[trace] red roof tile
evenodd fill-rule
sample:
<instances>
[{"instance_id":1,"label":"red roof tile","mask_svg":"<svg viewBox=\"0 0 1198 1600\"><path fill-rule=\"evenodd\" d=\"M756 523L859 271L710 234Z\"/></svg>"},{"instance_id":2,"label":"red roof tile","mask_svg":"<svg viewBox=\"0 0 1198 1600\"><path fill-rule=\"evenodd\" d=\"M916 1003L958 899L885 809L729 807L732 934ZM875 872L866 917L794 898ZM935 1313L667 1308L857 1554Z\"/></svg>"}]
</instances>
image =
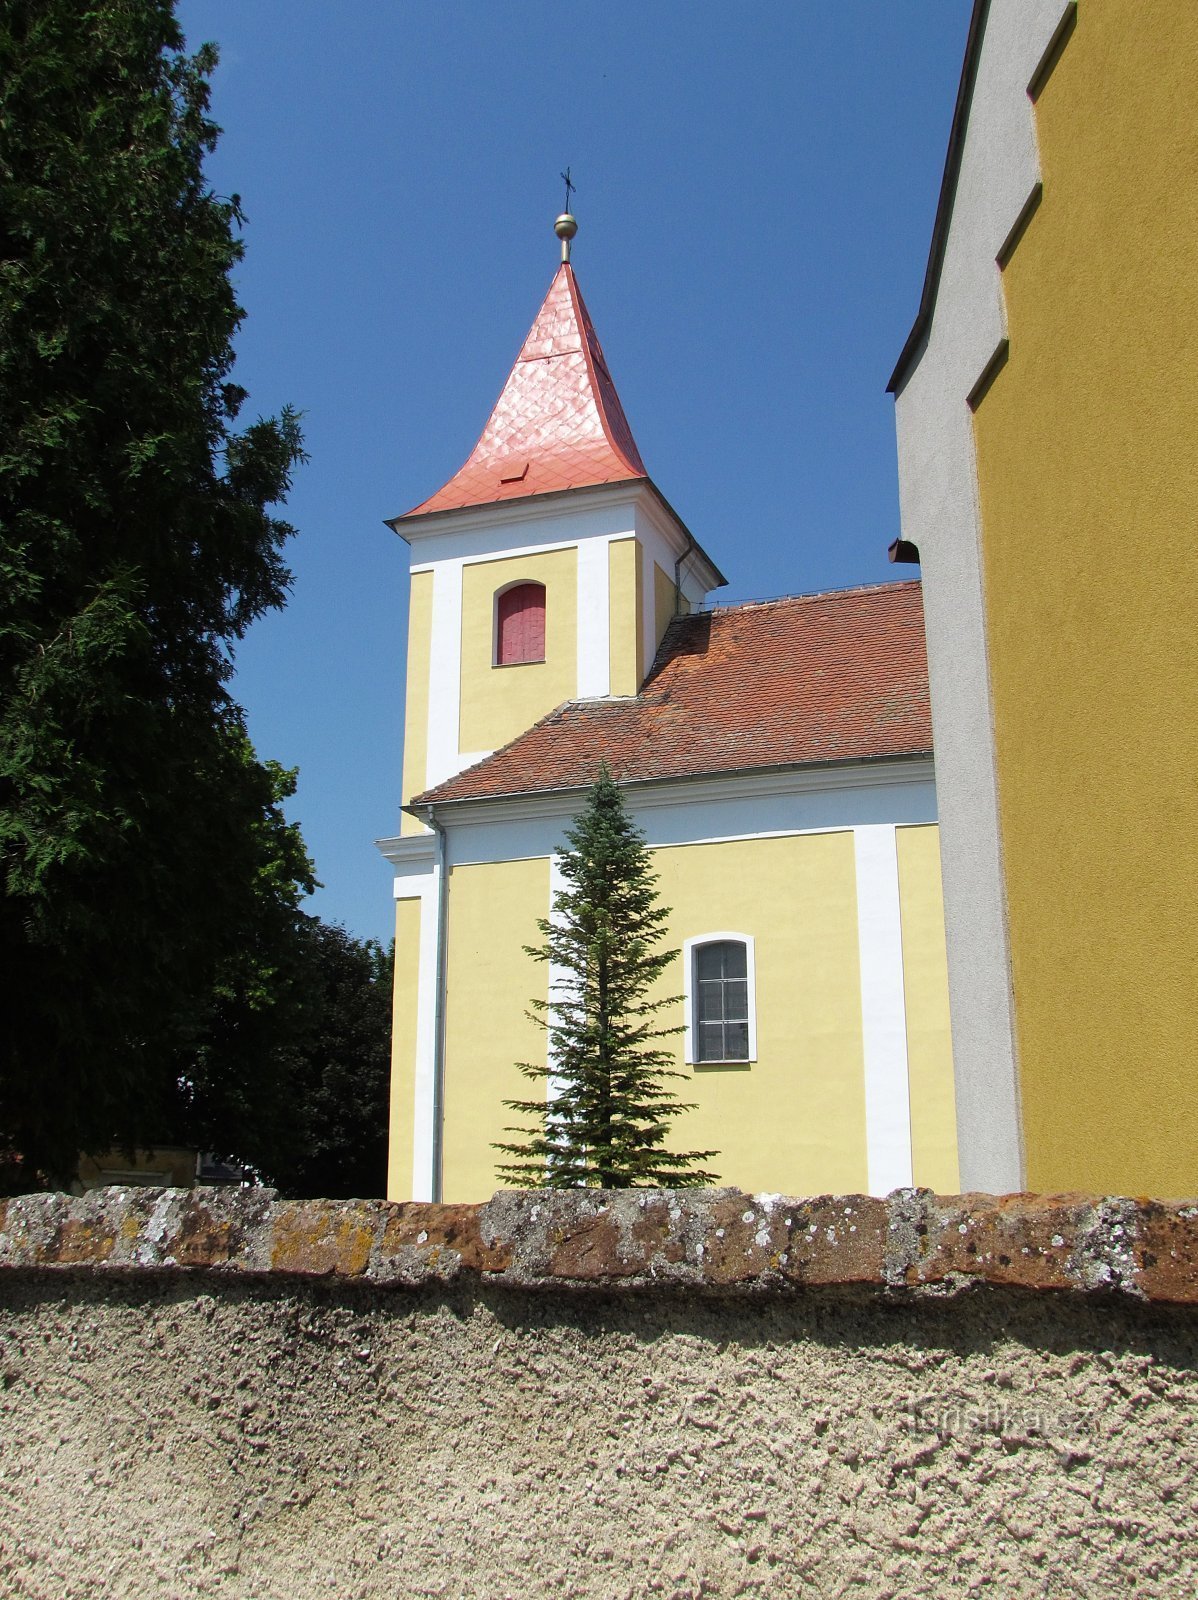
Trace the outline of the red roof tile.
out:
<instances>
[{"instance_id":1,"label":"red roof tile","mask_svg":"<svg viewBox=\"0 0 1198 1600\"><path fill-rule=\"evenodd\" d=\"M481 437L463 466L445 486L395 522L443 511L647 476L569 263L560 266Z\"/></svg>"},{"instance_id":2,"label":"red roof tile","mask_svg":"<svg viewBox=\"0 0 1198 1600\"><path fill-rule=\"evenodd\" d=\"M568 702L488 758L416 798L413 804L485 798L584 786L595 780L601 761L622 781L658 780L774 767L841 762L930 753L932 743L920 584L905 582L726 607L674 620L641 691L635 698Z\"/></svg>"}]
</instances>

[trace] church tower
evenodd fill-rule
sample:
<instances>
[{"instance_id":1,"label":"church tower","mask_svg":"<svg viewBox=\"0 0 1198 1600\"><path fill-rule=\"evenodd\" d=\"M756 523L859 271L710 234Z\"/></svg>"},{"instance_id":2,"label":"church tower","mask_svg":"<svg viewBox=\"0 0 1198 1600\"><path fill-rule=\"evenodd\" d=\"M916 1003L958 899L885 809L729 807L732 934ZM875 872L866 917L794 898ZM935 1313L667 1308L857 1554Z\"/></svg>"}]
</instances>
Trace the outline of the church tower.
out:
<instances>
[{"instance_id":1,"label":"church tower","mask_svg":"<svg viewBox=\"0 0 1198 1600\"><path fill-rule=\"evenodd\" d=\"M403 787L404 803L488 756L563 702L636 695L672 616L689 611L725 580L646 473L569 261L576 223L567 212L554 224L563 249L560 265L480 438L461 469L442 488L390 524L412 546ZM423 822L405 813L402 834L422 833Z\"/></svg>"}]
</instances>

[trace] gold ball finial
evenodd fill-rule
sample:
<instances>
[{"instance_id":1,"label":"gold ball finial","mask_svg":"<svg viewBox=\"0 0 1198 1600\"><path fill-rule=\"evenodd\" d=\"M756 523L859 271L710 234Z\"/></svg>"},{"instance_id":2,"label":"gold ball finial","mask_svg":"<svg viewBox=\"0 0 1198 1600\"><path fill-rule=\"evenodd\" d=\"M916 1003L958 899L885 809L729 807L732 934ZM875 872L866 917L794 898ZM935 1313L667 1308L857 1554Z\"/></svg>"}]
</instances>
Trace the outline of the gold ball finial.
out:
<instances>
[{"instance_id":1,"label":"gold ball finial","mask_svg":"<svg viewBox=\"0 0 1198 1600\"><path fill-rule=\"evenodd\" d=\"M556 218L554 225L555 233L562 243L562 263L568 263L570 259L570 243L578 231L578 225L574 216L569 212L564 212Z\"/></svg>"}]
</instances>

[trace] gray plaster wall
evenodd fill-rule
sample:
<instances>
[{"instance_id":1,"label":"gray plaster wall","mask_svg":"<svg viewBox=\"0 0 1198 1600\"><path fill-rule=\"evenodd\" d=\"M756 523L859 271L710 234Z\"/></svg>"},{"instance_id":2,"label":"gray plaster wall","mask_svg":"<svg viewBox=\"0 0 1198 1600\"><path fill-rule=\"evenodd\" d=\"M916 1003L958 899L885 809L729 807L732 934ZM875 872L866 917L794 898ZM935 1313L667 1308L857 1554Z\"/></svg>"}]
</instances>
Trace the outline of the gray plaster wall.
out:
<instances>
[{"instance_id":1,"label":"gray plaster wall","mask_svg":"<svg viewBox=\"0 0 1198 1600\"><path fill-rule=\"evenodd\" d=\"M0 1594L25 1597L472 1597L735 1597L1170 1596L1198 1590L1193 1308L981 1287L898 1298L850 1288L763 1297L549 1292L462 1285L407 1291L287 1282L12 1274L0 1282Z\"/></svg>"},{"instance_id":2,"label":"gray plaster wall","mask_svg":"<svg viewBox=\"0 0 1198 1600\"><path fill-rule=\"evenodd\" d=\"M1066 0L995 0L989 5L933 312L923 347L895 394L902 534L921 554L940 829L961 1186L1001 1192L1021 1187L1024 1164L990 689L975 443L968 400L1008 333L998 256L1041 177L1032 104L1026 90L1067 8Z\"/></svg>"}]
</instances>

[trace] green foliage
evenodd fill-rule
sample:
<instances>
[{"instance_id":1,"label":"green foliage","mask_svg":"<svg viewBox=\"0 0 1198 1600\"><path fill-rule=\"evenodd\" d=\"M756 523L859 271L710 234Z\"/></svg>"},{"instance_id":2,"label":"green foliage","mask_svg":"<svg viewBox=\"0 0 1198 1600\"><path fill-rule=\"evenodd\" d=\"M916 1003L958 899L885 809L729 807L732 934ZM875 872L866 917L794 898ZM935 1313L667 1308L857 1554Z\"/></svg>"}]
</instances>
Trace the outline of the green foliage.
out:
<instances>
[{"instance_id":1,"label":"green foliage","mask_svg":"<svg viewBox=\"0 0 1198 1600\"><path fill-rule=\"evenodd\" d=\"M376 941L356 939L343 929L308 918L304 967L310 1018L303 1040L291 1052L289 1078L291 1093L303 1112L299 1137L272 1170L273 1180L284 1193L295 1196L380 1197L385 1193L387 1169L393 950L385 951Z\"/></svg>"},{"instance_id":2,"label":"green foliage","mask_svg":"<svg viewBox=\"0 0 1198 1600\"><path fill-rule=\"evenodd\" d=\"M266 509L284 497L303 446L294 412L234 430L245 393L229 380L240 313L229 276L241 255L239 201L213 195L202 170L218 132L207 116L211 46L188 58L168 0L3 0L0 4L0 875L0 965L6 988L0 1044L0 1143L19 1152L23 1173L69 1174L79 1149L153 1142L177 1111L179 1065L212 1055L214 993L264 994L294 961L299 895L311 886L311 864L279 809L286 775L255 760L227 686L233 646L253 619L283 602L289 578L280 552L292 529Z\"/></svg>"},{"instance_id":3,"label":"green foliage","mask_svg":"<svg viewBox=\"0 0 1198 1600\"><path fill-rule=\"evenodd\" d=\"M547 1030L551 1065L519 1063L525 1077L557 1087L553 1100L504 1101L508 1108L534 1121L534 1128L509 1128L520 1140L493 1146L512 1160L496 1168L500 1178L527 1187L693 1187L716 1181L698 1165L718 1152L671 1153L664 1147L669 1121L692 1106L675 1100L666 1080L683 1077L658 1041L684 1031L678 1026L658 1026L659 1013L678 1004L677 997L653 998L650 991L678 952L657 950L670 912L659 903L644 839L627 816L618 787L604 769L566 837L570 848L559 857L565 887L554 895L552 918L537 922L545 943L525 951L563 974L547 1001L533 1000L533 1015Z\"/></svg>"},{"instance_id":4,"label":"green foliage","mask_svg":"<svg viewBox=\"0 0 1198 1600\"><path fill-rule=\"evenodd\" d=\"M253 949L224 974L203 1043L179 1078L180 1100L168 1142L212 1151L234 1166L246 1167L290 1197L382 1197L386 1187L392 958L376 941L357 939L341 927L301 915L297 938L285 944L269 939L266 948L286 951L286 965L267 967Z\"/></svg>"}]
</instances>

